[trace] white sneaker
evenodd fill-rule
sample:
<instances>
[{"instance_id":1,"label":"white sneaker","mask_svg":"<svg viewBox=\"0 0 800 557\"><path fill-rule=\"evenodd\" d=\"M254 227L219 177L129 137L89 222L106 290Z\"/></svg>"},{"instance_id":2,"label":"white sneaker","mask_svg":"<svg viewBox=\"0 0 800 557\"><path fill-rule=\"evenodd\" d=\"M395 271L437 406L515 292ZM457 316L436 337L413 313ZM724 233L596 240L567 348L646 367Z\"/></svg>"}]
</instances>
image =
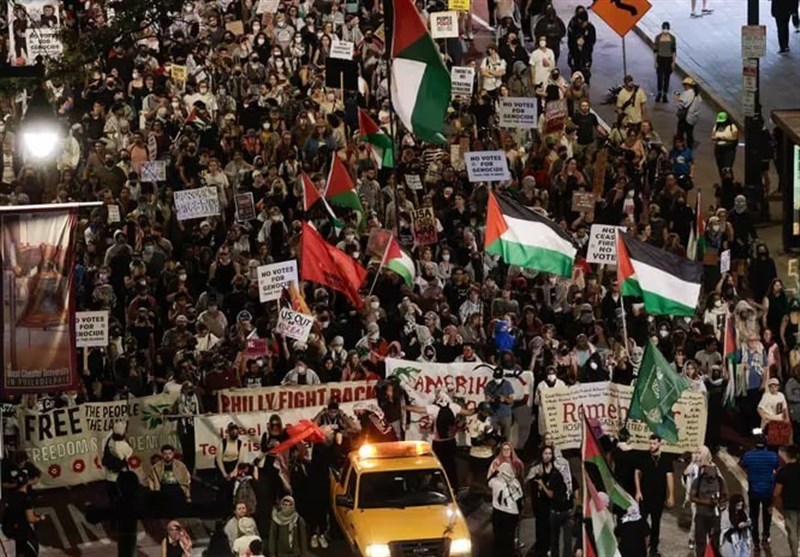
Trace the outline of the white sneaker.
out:
<instances>
[{"instance_id":1,"label":"white sneaker","mask_svg":"<svg viewBox=\"0 0 800 557\"><path fill-rule=\"evenodd\" d=\"M319 546L319 540L317 535L316 534L312 535L312 536L310 544L312 548L318 548Z\"/></svg>"},{"instance_id":2,"label":"white sneaker","mask_svg":"<svg viewBox=\"0 0 800 557\"><path fill-rule=\"evenodd\" d=\"M699 13L691 12L690 17L693 18L697 18L702 17L702 13Z\"/></svg>"},{"instance_id":3,"label":"white sneaker","mask_svg":"<svg viewBox=\"0 0 800 557\"><path fill-rule=\"evenodd\" d=\"M322 549L327 549L329 545L329 543L325 535L320 535L319 538L319 544Z\"/></svg>"}]
</instances>

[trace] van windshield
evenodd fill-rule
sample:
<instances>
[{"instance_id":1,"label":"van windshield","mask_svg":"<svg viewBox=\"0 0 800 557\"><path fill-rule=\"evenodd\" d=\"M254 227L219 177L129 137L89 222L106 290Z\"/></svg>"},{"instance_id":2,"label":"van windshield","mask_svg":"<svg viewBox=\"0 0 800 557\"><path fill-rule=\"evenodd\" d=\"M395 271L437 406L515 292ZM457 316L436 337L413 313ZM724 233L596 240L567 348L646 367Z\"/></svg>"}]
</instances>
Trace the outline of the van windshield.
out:
<instances>
[{"instance_id":1,"label":"van windshield","mask_svg":"<svg viewBox=\"0 0 800 557\"><path fill-rule=\"evenodd\" d=\"M360 478L358 507L363 509L392 507L399 508L435 505L446 505L452 502L451 494L443 471L438 469L421 469L415 470L372 472L363 473Z\"/></svg>"}]
</instances>

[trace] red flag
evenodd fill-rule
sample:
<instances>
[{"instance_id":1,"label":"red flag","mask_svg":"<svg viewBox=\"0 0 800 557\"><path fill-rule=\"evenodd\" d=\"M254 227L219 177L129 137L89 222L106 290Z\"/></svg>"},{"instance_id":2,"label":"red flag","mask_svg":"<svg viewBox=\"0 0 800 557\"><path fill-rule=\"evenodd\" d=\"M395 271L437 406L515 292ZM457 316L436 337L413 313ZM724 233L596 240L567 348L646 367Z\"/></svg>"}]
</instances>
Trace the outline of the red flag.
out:
<instances>
[{"instance_id":1,"label":"red flag","mask_svg":"<svg viewBox=\"0 0 800 557\"><path fill-rule=\"evenodd\" d=\"M276 454L287 450L303 441L307 441L311 443L318 444L325 442L326 435L316 423L310 420L305 419L299 421L298 424L289 426L286 431L289 437L283 442L269 450L269 454Z\"/></svg>"},{"instance_id":2,"label":"red flag","mask_svg":"<svg viewBox=\"0 0 800 557\"><path fill-rule=\"evenodd\" d=\"M318 202L321 198L316 187L306 173L301 173L301 178L303 186L304 211L308 212L312 206Z\"/></svg>"},{"instance_id":3,"label":"red flag","mask_svg":"<svg viewBox=\"0 0 800 557\"><path fill-rule=\"evenodd\" d=\"M327 243L321 235L312 227L308 223L304 223L302 232L301 267L301 279L318 283L344 293L354 307L359 308L364 304L357 290L367 277L367 271L354 259L341 250Z\"/></svg>"},{"instance_id":4,"label":"red flag","mask_svg":"<svg viewBox=\"0 0 800 557\"><path fill-rule=\"evenodd\" d=\"M707 538L706 548L704 552L704 557L716 557L716 555L712 544L710 538Z\"/></svg>"}]
</instances>

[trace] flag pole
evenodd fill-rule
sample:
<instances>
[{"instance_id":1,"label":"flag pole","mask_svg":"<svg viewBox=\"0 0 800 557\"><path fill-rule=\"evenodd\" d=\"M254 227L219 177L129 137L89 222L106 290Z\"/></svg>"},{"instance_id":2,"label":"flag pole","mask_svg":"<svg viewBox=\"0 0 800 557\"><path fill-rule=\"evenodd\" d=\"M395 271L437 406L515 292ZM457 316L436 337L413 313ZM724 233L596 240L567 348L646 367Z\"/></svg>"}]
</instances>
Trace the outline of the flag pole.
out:
<instances>
[{"instance_id":1,"label":"flag pole","mask_svg":"<svg viewBox=\"0 0 800 557\"><path fill-rule=\"evenodd\" d=\"M385 265L390 245L394 238L394 234L390 232L390 236L388 241L387 241L385 249L380 262L379 268L376 274L369 291L367 297L371 296L376 285L381 272Z\"/></svg>"},{"instance_id":2,"label":"flag pole","mask_svg":"<svg viewBox=\"0 0 800 557\"><path fill-rule=\"evenodd\" d=\"M399 211L398 200L398 176L397 167L398 153L396 147L396 119L392 98L392 50L393 38L394 12L392 4L392 0L383 0L385 23L385 35L384 51L386 63L387 79L387 86L389 97L390 111L389 127L394 163L392 170L393 182L393 192L395 216L394 228L396 236L400 237ZM391 14L391 18L386 18L385 14Z\"/></svg>"}]
</instances>

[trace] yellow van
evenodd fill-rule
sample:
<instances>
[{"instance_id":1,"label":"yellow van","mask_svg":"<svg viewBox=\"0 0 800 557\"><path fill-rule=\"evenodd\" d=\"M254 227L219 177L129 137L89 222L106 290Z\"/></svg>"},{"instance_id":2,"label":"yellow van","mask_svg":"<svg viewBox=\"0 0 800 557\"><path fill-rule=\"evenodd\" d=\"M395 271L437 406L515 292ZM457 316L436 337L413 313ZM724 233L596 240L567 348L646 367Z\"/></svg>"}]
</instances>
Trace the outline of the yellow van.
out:
<instances>
[{"instance_id":1,"label":"yellow van","mask_svg":"<svg viewBox=\"0 0 800 557\"><path fill-rule=\"evenodd\" d=\"M472 553L470 533L465 519L456 502L442 466L433 453L429 443L415 441L365 444L358 450L350 453L342 469L331 473L331 499L335 518L353 552L360 557L469 557Z\"/></svg>"}]
</instances>

